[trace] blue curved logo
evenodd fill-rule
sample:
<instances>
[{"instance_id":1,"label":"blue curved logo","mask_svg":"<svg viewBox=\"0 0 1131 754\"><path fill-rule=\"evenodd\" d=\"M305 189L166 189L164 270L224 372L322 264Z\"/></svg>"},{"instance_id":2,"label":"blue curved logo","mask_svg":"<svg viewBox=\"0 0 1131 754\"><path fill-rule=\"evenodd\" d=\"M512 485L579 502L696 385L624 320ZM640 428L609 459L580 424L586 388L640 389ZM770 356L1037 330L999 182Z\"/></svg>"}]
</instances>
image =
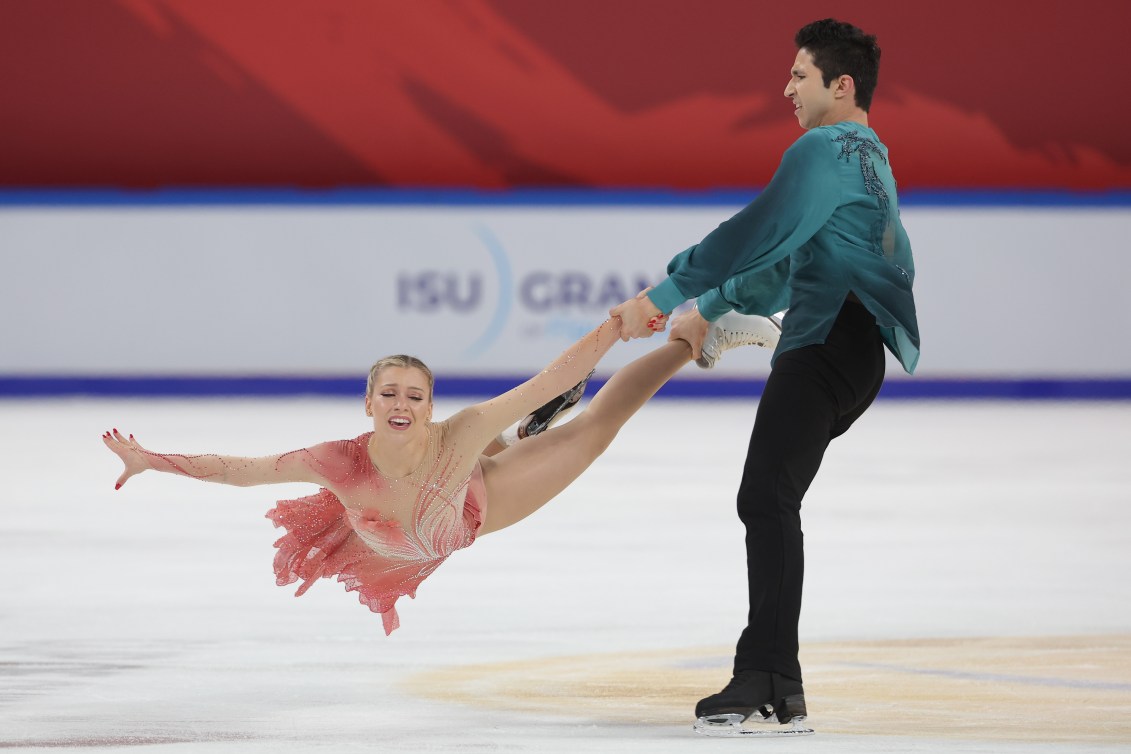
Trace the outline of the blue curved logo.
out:
<instances>
[{"instance_id":1,"label":"blue curved logo","mask_svg":"<svg viewBox=\"0 0 1131 754\"><path fill-rule=\"evenodd\" d=\"M513 299L513 276L509 260L500 242L486 226L480 224L474 227L474 232L487 250L495 267L498 284L498 298L495 310L484 332L464 350L464 356L477 357L487 350L501 335L509 317Z\"/></svg>"}]
</instances>

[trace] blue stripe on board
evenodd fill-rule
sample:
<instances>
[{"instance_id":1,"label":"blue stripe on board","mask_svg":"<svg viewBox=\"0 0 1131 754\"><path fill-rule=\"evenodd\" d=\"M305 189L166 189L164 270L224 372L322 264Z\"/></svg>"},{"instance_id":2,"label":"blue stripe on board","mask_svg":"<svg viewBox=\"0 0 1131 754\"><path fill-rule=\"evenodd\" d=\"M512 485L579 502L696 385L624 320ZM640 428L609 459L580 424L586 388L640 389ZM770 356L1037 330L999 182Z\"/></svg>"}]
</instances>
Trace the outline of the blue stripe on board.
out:
<instances>
[{"instance_id":1,"label":"blue stripe on board","mask_svg":"<svg viewBox=\"0 0 1131 754\"><path fill-rule=\"evenodd\" d=\"M253 376L0 376L0 399L73 397L78 396L128 398L340 396L354 398L364 393L365 377ZM983 380L895 379L887 381L879 397L890 400L941 399L983 400L1131 400L1131 378L1121 379L1035 379ZM764 380L721 379L672 380L659 391L659 397L699 399L758 398L764 386ZM495 395L503 393L523 381L526 377L469 377L439 375L436 392L437 398ZM590 388L591 395L603 382L595 379Z\"/></svg>"},{"instance_id":2,"label":"blue stripe on board","mask_svg":"<svg viewBox=\"0 0 1131 754\"><path fill-rule=\"evenodd\" d=\"M477 206L496 207L519 206L579 207L591 206L743 206L759 193L757 188L697 191L573 189L519 189L515 190L338 188L330 189L259 188L253 189L231 188L182 189L164 188L151 190L89 189L0 189L0 208L23 207L68 207L289 206L332 207L355 206ZM966 190L905 190L900 192L901 206L946 207L1131 207L1131 191L1007 190L970 189Z\"/></svg>"}]
</instances>

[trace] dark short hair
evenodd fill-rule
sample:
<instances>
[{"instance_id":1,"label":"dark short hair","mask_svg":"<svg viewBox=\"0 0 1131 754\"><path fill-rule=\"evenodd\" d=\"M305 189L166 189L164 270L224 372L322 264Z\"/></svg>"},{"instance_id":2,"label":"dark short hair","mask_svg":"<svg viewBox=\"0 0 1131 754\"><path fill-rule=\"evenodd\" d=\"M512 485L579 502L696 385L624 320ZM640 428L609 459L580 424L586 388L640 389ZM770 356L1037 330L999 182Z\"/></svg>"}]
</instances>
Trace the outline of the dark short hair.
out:
<instances>
[{"instance_id":1,"label":"dark short hair","mask_svg":"<svg viewBox=\"0 0 1131 754\"><path fill-rule=\"evenodd\" d=\"M879 62L881 53L875 36L866 34L860 29L850 24L829 18L810 23L798 31L794 40L798 49L803 48L811 54L815 65L821 72L826 89L834 79L842 75L850 75L855 83L855 97L857 106L867 112L870 108L878 77Z\"/></svg>"}]
</instances>

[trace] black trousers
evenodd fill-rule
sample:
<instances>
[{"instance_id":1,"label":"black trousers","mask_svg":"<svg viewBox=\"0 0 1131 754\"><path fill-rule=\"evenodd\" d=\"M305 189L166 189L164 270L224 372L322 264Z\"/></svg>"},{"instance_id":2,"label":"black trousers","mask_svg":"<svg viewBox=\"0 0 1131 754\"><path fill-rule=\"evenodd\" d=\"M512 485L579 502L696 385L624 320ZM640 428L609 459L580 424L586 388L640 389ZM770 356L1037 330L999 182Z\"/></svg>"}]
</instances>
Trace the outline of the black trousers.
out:
<instances>
[{"instance_id":1,"label":"black trousers","mask_svg":"<svg viewBox=\"0 0 1131 754\"><path fill-rule=\"evenodd\" d=\"M814 478L830 440L844 433L875 399L884 378L885 351L874 317L860 304L846 300L825 343L787 351L777 358L759 404L737 500L739 517L745 525L749 587L749 618L736 649L734 672L766 669L802 681L798 652L798 626L801 604L804 566L803 539L800 517L801 501Z\"/></svg>"}]
</instances>

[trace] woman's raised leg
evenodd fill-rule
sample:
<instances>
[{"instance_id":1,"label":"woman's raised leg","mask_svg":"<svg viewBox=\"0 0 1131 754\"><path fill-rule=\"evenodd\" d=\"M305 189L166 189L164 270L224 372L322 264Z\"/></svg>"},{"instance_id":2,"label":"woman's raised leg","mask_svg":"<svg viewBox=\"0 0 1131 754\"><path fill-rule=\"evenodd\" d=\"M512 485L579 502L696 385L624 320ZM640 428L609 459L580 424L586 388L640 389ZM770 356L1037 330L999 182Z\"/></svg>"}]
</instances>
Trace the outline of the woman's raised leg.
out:
<instances>
[{"instance_id":1,"label":"woman's raised leg","mask_svg":"<svg viewBox=\"0 0 1131 754\"><path fill-rule=\"evenodd\" d=\"M606 449L629 418L647 402L664 383L691 360L692 350L685 340L673 340L618 370L593 398L584 412L573 420L521 441L491 458L483 458L482 465L487 494L487 513L479 533L486 533L506 527L528 516L558 494L577 478Z\"/></svg>"}]
</instances>

